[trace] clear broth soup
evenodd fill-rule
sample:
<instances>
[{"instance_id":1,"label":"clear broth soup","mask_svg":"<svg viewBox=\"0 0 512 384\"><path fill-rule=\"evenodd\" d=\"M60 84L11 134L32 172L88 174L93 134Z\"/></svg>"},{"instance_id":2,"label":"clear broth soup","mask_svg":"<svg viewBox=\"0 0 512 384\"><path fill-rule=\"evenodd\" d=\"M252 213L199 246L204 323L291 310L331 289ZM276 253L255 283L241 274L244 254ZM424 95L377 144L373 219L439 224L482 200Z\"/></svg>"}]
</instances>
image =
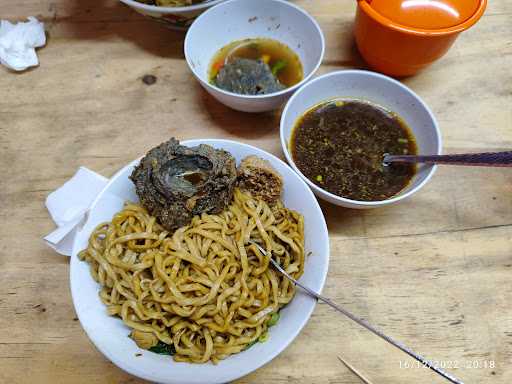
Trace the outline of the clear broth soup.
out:
<instances>
[{"instance_id":1,"label":"clear broth soup","mask_svg":"<svg viewBox=\"0 0 512 384\"><path fill-rule=\"evenodd\" d=\"M213 58L209 73L209 80L213 83L220 69L231 61L236 58L242 58L256 60L261 60L268 64L274 75L280 83L287 87L290 87L302 81L304 75L302 64L297 54L289 47L285 44L273 39L265 38L255 38L236 41L231 43L219 50Z\"/></svg>"}]
</instances>

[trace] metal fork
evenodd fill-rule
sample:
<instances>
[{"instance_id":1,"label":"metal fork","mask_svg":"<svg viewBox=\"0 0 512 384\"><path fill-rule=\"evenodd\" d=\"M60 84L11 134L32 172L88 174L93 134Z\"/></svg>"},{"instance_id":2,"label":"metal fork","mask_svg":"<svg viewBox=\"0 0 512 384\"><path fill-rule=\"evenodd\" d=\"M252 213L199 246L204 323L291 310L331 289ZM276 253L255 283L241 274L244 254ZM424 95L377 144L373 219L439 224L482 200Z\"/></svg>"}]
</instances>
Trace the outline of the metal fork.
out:
<instances>
[{"instance_id":1,"label":"metal fork","mask_svg":"<svg viewBox=\"0 0 512 384\"><path fill-rule=\"evenodd\" d=\"M413 351L403 344L386 335L381 331L362 319L356 316L338 305L329 299L315 292L306 286L300 283L291 276L271 257L269 257L270 262L276 269L297 286L301 288L311 296L327 304L343 314L355 322L394 346L410 356L427 367L452 383L457 384L464 384L463 382L433 364L428 360ZM268 256L267 252L258 244L250 240L251 244L255 245L264 256Z\"/></svg>"}]
</instances>

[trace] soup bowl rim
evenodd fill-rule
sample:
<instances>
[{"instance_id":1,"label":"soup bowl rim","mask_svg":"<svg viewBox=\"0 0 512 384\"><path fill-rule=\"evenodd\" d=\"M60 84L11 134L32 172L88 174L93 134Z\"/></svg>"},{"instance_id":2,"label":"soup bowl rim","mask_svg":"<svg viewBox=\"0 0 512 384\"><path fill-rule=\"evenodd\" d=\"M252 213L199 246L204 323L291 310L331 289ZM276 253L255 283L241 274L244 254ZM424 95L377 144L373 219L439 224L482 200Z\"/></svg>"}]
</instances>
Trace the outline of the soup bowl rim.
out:
<instances>
[{"instance_id":1,"label":"soup bowl rim","mask_svg":"<svg viewBox=\"0 0 512 384\"><path fill-rule=\"evenodd\" d=\"M160 6L142 3L135 0L119 0L123 3L134 8L149 11L157 12L163 14L176 13L180 13L192 11L201 10L212 7L226 1L227 0L211 0L196 4L187 6L174 7L164 6Z\"/></svg>"}]
</instances>

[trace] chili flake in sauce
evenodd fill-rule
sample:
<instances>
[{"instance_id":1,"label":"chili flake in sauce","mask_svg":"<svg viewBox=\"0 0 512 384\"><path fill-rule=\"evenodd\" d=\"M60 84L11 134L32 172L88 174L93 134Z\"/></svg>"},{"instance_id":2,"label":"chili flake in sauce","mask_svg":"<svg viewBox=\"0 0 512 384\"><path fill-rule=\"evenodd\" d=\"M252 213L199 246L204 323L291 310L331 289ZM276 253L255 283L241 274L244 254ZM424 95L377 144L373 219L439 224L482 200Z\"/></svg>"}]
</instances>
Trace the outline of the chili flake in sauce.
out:
<instances>
[{"instance_id":1,"label":"chili flake in sauce","mask_svg":"<svg viewBox=\"0 0 512 384\"><path fill-rule=\"evenodd\" d=\"M384 154L417 154L417 147L415 139L411 131L400 117L378 105L360 100L337 99L319 104L308 111L299 119L293 131L290 146L293 159L297 166L306 177L320 187L336 195L358 201L379 201L387 199L397 194L407 186L415 174L417 168L412 164L397 164L383 165Z\"/></svg>"}]
</instances>

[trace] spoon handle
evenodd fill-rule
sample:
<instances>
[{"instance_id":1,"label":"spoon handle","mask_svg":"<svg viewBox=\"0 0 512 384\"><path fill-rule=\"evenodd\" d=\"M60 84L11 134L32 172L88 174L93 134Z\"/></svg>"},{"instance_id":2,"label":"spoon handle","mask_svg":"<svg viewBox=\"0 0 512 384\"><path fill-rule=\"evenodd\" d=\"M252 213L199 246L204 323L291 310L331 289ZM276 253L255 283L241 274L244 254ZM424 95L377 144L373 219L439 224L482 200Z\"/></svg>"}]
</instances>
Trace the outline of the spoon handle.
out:
<instances>
[{"instance_id":1,"label":"spoon handle","mask_svg":"<svg viewBox=\"0 0 512 384\"><path fill-rule=\"evenodd\" d=\"M470 166L503 167L512 167L512 151L508 151L504 152L489 152L485 153L463 154L437 155L428 155L424 156L420 155L384 155L384 163L399 162L415 163L440 164Z\"/></svg>"}]
</instances>

